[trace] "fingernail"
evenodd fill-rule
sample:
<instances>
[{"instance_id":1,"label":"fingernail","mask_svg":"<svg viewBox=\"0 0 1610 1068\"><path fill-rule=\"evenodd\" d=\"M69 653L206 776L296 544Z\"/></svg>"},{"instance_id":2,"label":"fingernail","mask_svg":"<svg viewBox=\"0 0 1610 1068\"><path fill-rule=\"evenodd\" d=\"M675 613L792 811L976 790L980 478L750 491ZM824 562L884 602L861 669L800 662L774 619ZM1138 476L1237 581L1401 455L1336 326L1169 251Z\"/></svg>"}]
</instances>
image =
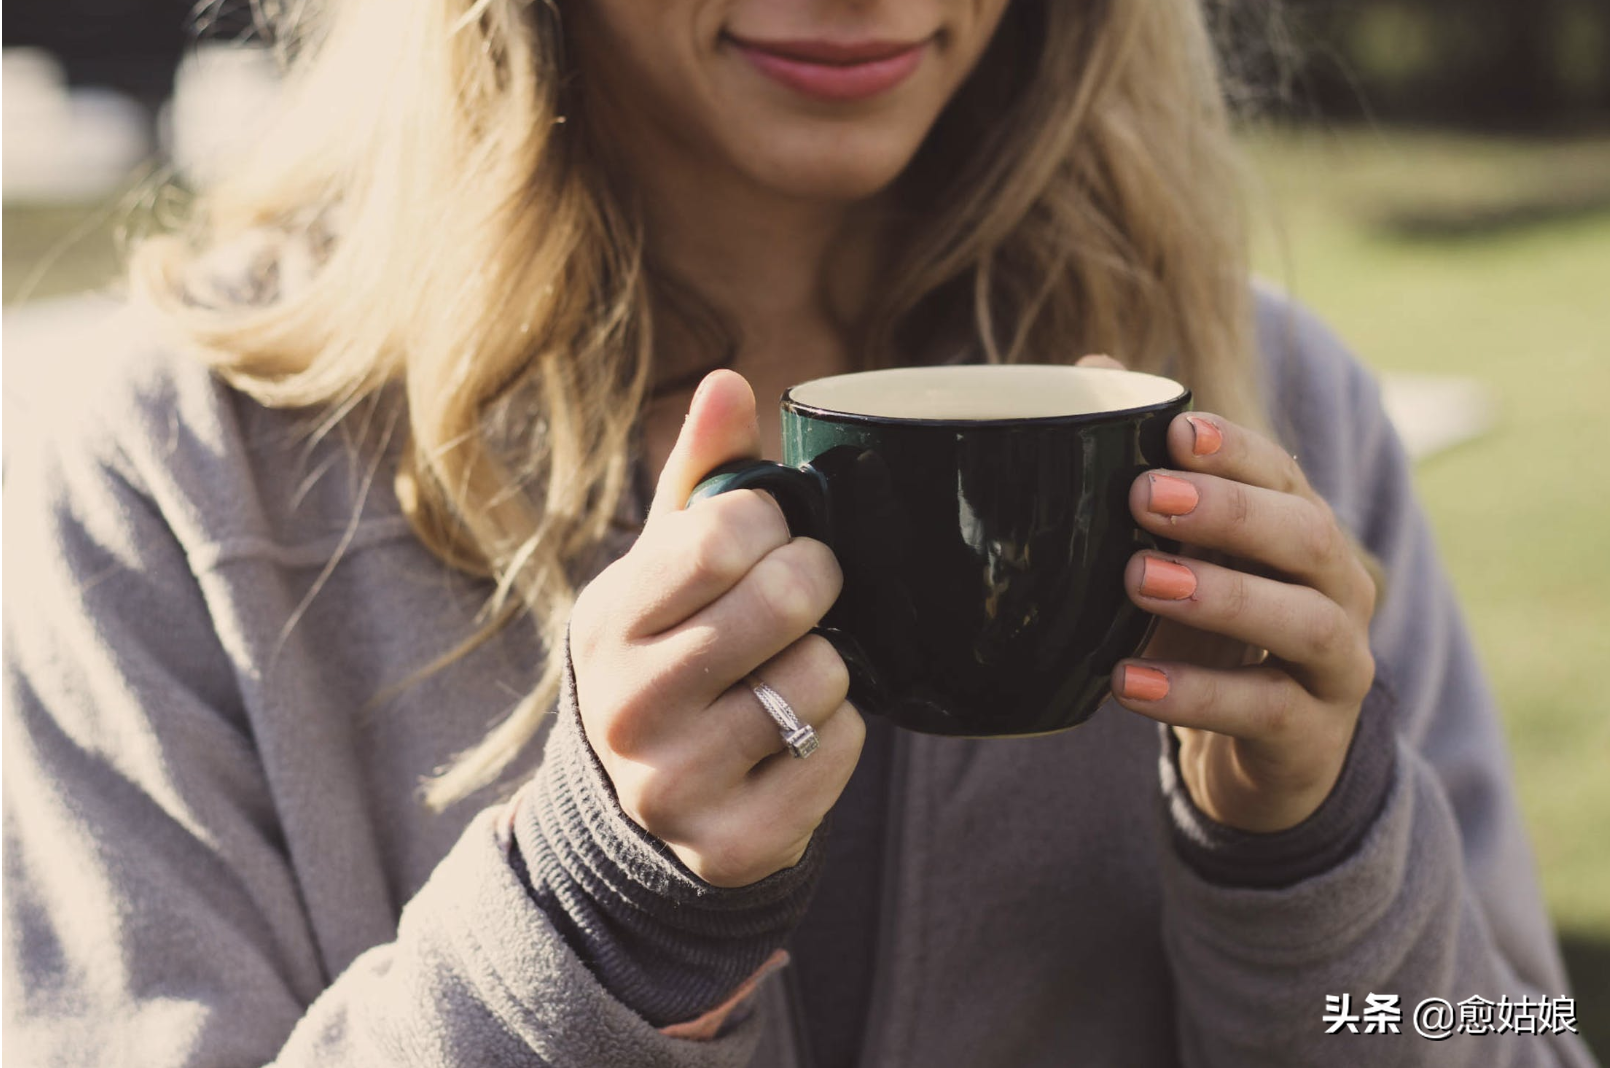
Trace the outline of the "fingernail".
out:
<instances>
[{"instance_id":1,"label":"fingernail","mask_svg":"<svg viewBox=\"0 0 1610 1068\"><path fill-rule=\"evenodd\" d=\"M1187 416L1187 420L1193 431L1193 440L1192 451L1194 455L1201 456L1210 455L1218 452L1222 446L1223 438L1221 430L1209 421L1197 416Z\"/></svg>"},{"instance_id":2,"label":"fingernail","mask_svg":"<svg viewBox=\"0 0 1610 1068\"><path fill-rule=\"evenodd\" d=\"M1197 578L1189 567L1173 562L1146 556L1143 560L1143 572L1139 586L1140 592L1149 597L1172 600L1182 600L1190 597L1197 589Z\"/></svg>"},{"instance_id":3,"label":"fingernail","mask_svg":"<svg viewBox=\"0 0 1610 1068\"><path fill-rule=\"evenodd\" d=\"M1166 516L1180 516L1190 513L1198 504L1199 496L1195 487L1188 481L1168 475L1153 473L1149 475L1150 485L1148 507L1153 513Z\"/></svg>"},{"instance_id":4,"label":"fingernail","mask_svg":"<svg viewBox=\"0 0 1610 1068\"><path fill-rule=\"evenodd\" d=\"M1169 690L1168 678L1162 671L1152 668L1131 664L1123 666L1120 687L1121 696L1131 700L1154 701L1159 700L1166 696Z\"/></svg>"}]
</instances>

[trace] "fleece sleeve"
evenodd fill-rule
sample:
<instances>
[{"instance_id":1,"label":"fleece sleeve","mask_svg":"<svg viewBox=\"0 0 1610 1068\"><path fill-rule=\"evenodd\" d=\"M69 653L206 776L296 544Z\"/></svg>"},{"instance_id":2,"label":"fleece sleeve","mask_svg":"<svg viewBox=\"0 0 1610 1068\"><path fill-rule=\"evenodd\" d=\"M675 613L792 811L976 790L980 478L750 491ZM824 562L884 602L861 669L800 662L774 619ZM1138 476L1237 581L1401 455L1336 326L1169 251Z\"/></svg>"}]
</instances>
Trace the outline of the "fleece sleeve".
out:
<instances>
[{"instance_id":1,"label":"fleece sleeve","mask_svg":"<svg viewBox=\"0 0 1610 1068\"><path fill-rule=\"evenodd\" d=\"M1287 850L1277 866L1296 880L1235 879L1237 864L1257 865L1271 854L1257 836L1207 833L1177 797L1161 807L1171 825L1164 857L1164 937L1178 991L1176 1007L1182 1062L1196 1068L1294 1065L1322 1066L1590 1066L1594 1059L1578 1036L1539 1019L1538 1000L1569 994L1512 789L1499 718L1413 491L1406 458L1383 412L1375 383L1315 320L1291 310L1292 366L1277 383L1310 479L1385 566L1388 586L1371 628L1378 673L1355 744L1391 750L1351 755L1342 786L1359 795L1331 807L1336 825L1287 837L1325 855L1318 866ZM1508 1010L1467 1009L1491 1026L1507 1012L1510 1033L1461 1034L1434 1040L1416 1033L1415 1010L1431 997L1446 1000L1457 1023L1460 1002L1478 997Z\"/></svg>"},{"instance_id":2,"label":"fleece sleeve","mask_svg":"<svg viewBox=\"0 0 1610 1068\"><path fill-rule=\"evenodd\" d=\"M610 991L652 1023L675 1029L706 1015L772 961L787 960L781 946L803 917L826 856L821 833L813 837L799 863L746 887L717 888L697 877L662 843L627 817L582 727L569 652L556 725L547 742L542 766L512 812L509 852L533 898Z\"/></svg>"},{"instance_id":3,"label":"fleece sleeve","mask_svg":"<svg viewBox=\"0 0 1610 1068\"><path fill-rule=\"evenodd\" d=\"M566 931L579 922L541 906L511 858L510 841L521 810L500 807L476 817L421 890L402 909L393 939L366 950L339 974L326 974L275 816L274 799L236 690L236 675L179 541L137 481L135 466L105 452L38 445L8 460L5 491L4 712L4 1061L18 1064L490 1066L736 1066L750 1062L763 1015L737 1013L706 1041L673 1036L612 993ZM527 843L541 849L541 834L521 824Z\"/></svg>"}]
</instances>

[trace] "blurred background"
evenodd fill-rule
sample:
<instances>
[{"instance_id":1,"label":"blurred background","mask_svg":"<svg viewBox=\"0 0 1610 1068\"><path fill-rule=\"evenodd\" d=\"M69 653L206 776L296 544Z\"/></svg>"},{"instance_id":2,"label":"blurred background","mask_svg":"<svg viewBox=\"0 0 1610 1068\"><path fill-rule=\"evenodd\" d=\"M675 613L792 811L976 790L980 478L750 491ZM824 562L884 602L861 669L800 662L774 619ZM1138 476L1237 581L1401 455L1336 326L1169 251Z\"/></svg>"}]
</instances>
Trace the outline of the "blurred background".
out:
<instances>
[{"instance_id":1,"label":"blurred background","mask_svg":"<svg viewBox=\"0 0 1610 1068\"><path fill-rule=\"evenodd\" d=\"M1577 996L1579 1024L1602 1059L1610 1057L1610 689L1596 673L1610 661L1610 309L1610 0L1235 0L1211 4L1248 115L1244 134L1255 173L1257 269L1319 312L1381 373L1391 413L1416 457L1420 489L1504 708L1518 788ZM4 413L8 438L46 410L28 372L50 360L94 360L120 252L130 234L159 223L186 187L250 133L252 118L274 91L274 71L244 0L59 0L7 6L4 45L3 183Z\"/></svg>"}]
</instances>

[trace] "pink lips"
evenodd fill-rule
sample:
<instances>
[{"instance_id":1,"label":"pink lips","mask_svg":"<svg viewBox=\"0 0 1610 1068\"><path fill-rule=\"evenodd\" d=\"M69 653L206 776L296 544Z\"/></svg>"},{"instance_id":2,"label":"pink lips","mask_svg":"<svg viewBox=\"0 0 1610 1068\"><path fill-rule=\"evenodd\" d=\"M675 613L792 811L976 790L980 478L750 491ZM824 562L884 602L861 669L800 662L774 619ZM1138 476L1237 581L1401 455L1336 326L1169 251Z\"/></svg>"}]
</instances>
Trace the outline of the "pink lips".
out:
<instances>
[{"instance_id":1,"label":"pink lips","mask_svg":"<svg viewBox=\"0 0 1610 1068\"><path fill-rule=\"evenodd\" d=\"M867 99L891 90L912 74L921 63L928 41L862 41L792 40L762 41L728 37L740 52L763 74L786 87L804 95L827 101L848 102Z\"/></svg>"}]
</instances>

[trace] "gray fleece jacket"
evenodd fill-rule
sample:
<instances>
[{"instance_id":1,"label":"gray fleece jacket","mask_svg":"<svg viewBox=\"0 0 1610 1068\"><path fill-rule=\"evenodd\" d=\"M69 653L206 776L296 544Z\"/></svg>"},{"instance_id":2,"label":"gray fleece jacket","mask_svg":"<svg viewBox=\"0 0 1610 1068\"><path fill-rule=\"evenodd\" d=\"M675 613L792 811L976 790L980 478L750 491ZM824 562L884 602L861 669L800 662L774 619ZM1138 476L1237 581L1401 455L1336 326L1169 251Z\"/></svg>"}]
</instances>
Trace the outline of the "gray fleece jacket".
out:
<instances>
[{"instance_id":1,"label":"gray fleece jacket","mask_svg":"<svg viewBox=\"0 0 1610 1068\"><path fill-rule=\"evenodd\" d=\"M501 784L439 815L419 803L420 780L482 735L534 681L544 652L522 623L420 683L396 685L473 632L487 586L442 566L413 539L392 492L396 413L379 405L332 436L310 441L307 417L261 407L158 347L131 354L73 419L8 458L5 489L4 1056L9 1065L798 1066L800 1019L784 968L737 994L704 1032L667 1025L709 1009L786 942L820 873L819 843L796 868L738 892L704 886L619 811L567 700ZM1419 1001L1568 994L1513 797L1499 723L1370 378L1311 317L1265 296L1259 338L1272 396L1310 479L1392 576L1372 631L1379 670L1342 783L1311 822L1278 836L1237 835L1204 819L1180 788L1166 734L1113 705L1076 731L1041 739L969 741L896 733L890 765L881 916L861 1064L918 1066L1591 1065L1575 1035L1419 1037L1410 1018ZM1327 996L1348 995L1356 1013L1371 995L1398 995L1401 1033L1327 1033ZM629 548L643 502L636 500L596 566Z\"/></svg>"}]
</instances>

